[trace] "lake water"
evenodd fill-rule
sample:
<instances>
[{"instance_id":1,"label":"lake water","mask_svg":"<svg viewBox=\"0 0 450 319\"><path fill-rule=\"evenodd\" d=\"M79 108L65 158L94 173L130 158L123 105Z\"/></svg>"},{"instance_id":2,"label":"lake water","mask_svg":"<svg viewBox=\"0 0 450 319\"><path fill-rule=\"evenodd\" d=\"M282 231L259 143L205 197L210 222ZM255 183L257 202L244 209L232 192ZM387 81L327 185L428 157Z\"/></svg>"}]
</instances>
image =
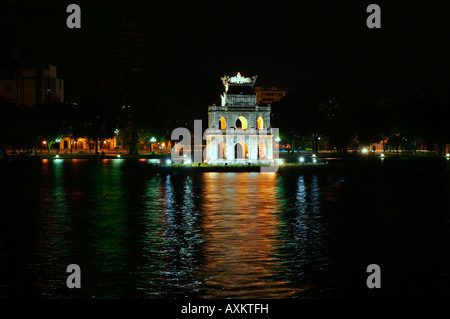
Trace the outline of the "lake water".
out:
<instances>
[{"instance_id":1,"label":"lake water","mask_svg":"<svg viewBox=\"0 0 450 319\"><path fill-rule=\"evenodd\" d=\"M0 162L1 183L0 204L0 296L14 298L323 298L369 297L450 297L450 163L444 159L390 160L376 160L340 162L332 169L270 174L250 173L203 173L154 176L138 170L122 169L132 165L131 160L112 159L108 160L20 160ZM82 289L69 289L66 285L68 264L78 264L81 268ZM378 264L381 268L382 289L367 289L368 264Z\"/></svg>"}]
</instances>

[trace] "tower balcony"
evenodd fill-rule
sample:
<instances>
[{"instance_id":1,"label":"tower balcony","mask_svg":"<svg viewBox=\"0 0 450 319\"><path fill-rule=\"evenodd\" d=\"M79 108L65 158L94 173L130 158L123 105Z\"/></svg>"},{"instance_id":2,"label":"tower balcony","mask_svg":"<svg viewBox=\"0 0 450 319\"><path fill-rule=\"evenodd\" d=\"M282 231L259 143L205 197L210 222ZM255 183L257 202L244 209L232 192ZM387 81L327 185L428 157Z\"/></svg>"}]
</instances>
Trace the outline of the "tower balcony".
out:
<instances>
[{"instance_id":1,"label":"tower balcony","mask_svg":"<svg viewBox=\"0 0 450 319\"><path fill-rule=\"evenodd\" d=\"M215 111L226 111L224 112L231 111L235 112L240 111L244 112L255 111L266 111L270 112L271 110L271 106L270 104L261 106L257 105L251 106L250 107L232 106L224 105L226 106L218 106L214 104L209 106L208 107L208 112Z\"/></svg>"},{"instance_id":2,"label":"tower balcony","mask_svg":"<svg viewBox=\"0 0 450 319\"><path fill-rule=\"evenodd\" d=\"M231 128L223 129L213 128L209 128L205 130L205 135L222 136L228 135L231 136L242 136L249 135L247 136L268 135L268 136L272 135L272 128L262 129L250 128L243 130L245 129L239 128Z\"/></svg>"}]
</instances>

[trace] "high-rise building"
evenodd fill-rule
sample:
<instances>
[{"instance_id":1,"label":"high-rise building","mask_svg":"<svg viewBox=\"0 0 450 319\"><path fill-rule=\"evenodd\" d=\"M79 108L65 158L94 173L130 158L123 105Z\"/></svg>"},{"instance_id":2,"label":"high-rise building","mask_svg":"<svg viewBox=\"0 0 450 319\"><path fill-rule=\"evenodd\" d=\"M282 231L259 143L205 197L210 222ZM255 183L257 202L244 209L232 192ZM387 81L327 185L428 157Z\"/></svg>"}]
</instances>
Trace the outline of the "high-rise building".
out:
<instances>
[{"instance_id":1,"label":"high-rise building","mask_svg":"<svg viewBox=\"0 0 450 319\"><path fill-rule=\"evenodd\" d=\"M100 96L111 95L122 104L128 103L129 87L132 83L132 77L144 70L146 62L146 38L138 20L130 18L126 18L121 20L111 33L105 36L100 45L99 68L99 90Z\"/></svg>"},{"instance_id":2,"label":"high-rise building","mask_svg":"<svg viewBox=\"0 0 450 319\"><path fill-rule=\"evenodd\" d=\"M17 105L24 105L31 107L39 104L50 103L60 103L64 102L64 81L57 76L57 68L52 65L45 65L43 66L30 68L18 67L4 67L0 68L0 96L4 98L7 102L13 103Z\"/></svg>"}]
</instances>

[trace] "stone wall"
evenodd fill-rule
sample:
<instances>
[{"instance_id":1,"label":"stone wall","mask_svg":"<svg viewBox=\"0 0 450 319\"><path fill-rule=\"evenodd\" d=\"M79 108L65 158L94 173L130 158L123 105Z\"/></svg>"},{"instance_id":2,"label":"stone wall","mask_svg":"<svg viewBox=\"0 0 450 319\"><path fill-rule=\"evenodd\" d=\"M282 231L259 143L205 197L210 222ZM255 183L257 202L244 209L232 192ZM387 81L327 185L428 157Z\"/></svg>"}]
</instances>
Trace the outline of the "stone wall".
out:
<instances>
[{"instance_id":1,"label":"stone wall","mask_svg":"<svg viewBox=\"0 0 450 319\"><path fill-rule=\"evenodd\" d=\"M240 108L226 107L228 108L219 107L217 111L212 109L208 112L208 128L220 128L220 118L223 117L225 118L227 128L235 128L237 119L241 116L245 117L247 121L249 129L253 128L257 128L257 119L261 116L264 121L264 128L270 128L270 107L262 108L263 107L255 108Z\"/></svg>"}]
</instances>

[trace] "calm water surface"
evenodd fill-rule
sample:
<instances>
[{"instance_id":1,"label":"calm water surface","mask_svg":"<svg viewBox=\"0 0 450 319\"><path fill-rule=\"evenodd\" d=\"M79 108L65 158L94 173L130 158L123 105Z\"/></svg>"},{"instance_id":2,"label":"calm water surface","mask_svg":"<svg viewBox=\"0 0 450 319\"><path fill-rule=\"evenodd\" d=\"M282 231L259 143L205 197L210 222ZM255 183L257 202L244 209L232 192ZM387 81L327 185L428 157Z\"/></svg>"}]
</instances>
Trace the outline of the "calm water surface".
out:
<instances>
[{"instance_id":1,"label":"calm water surface","mask_svg":"<svg viewBox=\"0 0 450 319\"><path fill-rule=\"evenodd\" d=\"M450 173L448 160L392 161L342 164L339 169L301 173L271 174L247 173L206 173L151 176L138 170L127 170L132 164L124 160L50 160L1 162L0 169L2 177L0 223L0 296L19 298L333 298L382 296L395 297L450 297ZM375 292L366 287L366 266L373 263L379 264L382 270L382 288ZM82 289L68 289L66 267L70 264L79 264L82 272Z\"/></svg>"}]
</instances>

